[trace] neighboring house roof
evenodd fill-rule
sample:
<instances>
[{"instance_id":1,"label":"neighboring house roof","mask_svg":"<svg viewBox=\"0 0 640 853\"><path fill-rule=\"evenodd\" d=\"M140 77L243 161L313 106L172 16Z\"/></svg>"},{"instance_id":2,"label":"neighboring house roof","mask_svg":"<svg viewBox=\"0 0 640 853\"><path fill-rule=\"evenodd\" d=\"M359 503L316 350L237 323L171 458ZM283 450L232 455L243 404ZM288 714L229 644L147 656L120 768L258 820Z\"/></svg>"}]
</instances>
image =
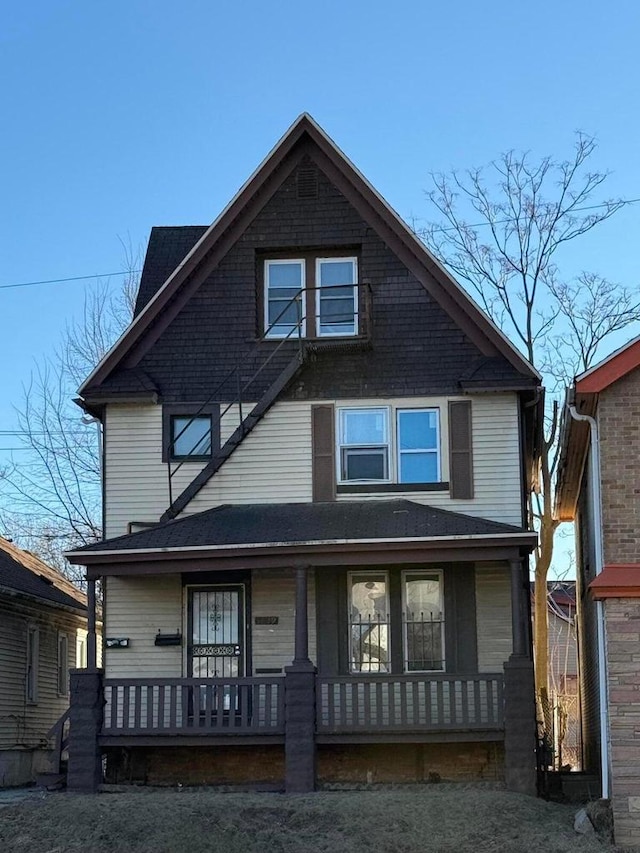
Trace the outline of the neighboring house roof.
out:
<instances>
[{"instance_id":1,"label":"neighboring house roof","mask_svg":"<svg viewBox=\"0 0 640 853\"><path fill-rule=\"evenodd\" d=\"M296 121L257 170L211 226L198 237L203 226L152 231L153 247L145 267L135 319L81 387L80 392L84 397L93 397L116 369L136 367L147 351L242 235L252 220L303 157L310 155L372 227L413 273L432 297L476 346L482 355L488 358L502 357L512 367L511 388L515 379L533 388L541 382L539 374L429 252L423 244L329 138L309 115L303 114ZM485 376L479 375L477 381L486 382ZM197 241L189 251L187 244Z\"/></svg>"},{"instance_id":2,"label":"neighboring house roof","mask_svg":"<svg viewBox=\"0 0 640 853\"><path fill-rule=\"evenodd\" d=\"M225 505L154 526L149 529L86 546L66 555L74 562L91 562L92 555L174 551L225 547L282 546L299 544L418 540L437 538L448 539L480 537L513 537L535 541L535 536L518 527L435 508L407 500L392 500L307 503Z\"/></svg>"},{"instance_id":3,"label":"neighboring house roof","mask_svg":"<svg viewBox=\"0 0 640 853\"><path fill-rule=\"evenodd\" d=\"M571 521L575 518L580 485L588 452L590 429L587 422L574 420L568 409L569 405L574 405L579 413L594 416L597 408L599 394L640 366L640 336L630 341L586 371L575 377L573 386L568 389L560 434L560 451L555 501L555 514L560 521Z\"/></svg>"},{"instance_id":4,"label":"neighboring house roof","mask_svg":"<svg viewBox=\"0 0 640 853\"><path fill-rule=\"evenodd\" d=\"M0 537L0 593L17 594L52 605L59 605L82 611L87 611L87 597L58 571L41 560L30 552L19 548L7 539Z\"/></svg>"}]
</instances>

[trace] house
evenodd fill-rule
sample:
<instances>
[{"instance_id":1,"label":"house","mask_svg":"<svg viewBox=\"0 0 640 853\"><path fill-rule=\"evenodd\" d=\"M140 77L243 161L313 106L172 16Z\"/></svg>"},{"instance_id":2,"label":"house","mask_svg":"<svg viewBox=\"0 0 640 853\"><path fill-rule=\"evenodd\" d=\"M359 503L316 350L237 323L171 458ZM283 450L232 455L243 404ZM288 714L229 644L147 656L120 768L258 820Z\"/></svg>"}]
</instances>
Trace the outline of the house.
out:
<instances>
[{"instance_id":1,"label":"house","mask_svg":"<svg viewBox=\"0 0 640 853\"><path fill-rule=\"evenodd\" d=\"M105 597L105 670L74 675L69 786L90 791L99 783L103 753L109 779L157 782L246 782L283 785L290 791L312 790L317 783L452 778L506 779L512 789L535 791L535 720L529 623L528 556L537 538L526 527L525 503L537 457L541 400L540 377L431 255L317 124L306 113L299 118L211 226L152 229L133 322L80 389L80 405L103 422L105 541L68 554L70 561L86 567L90 594L101 578Z\"/></svg>"},{"instance_id":2,"label":"house","mask_svg":"<svg viewBox=\"0 0 640 853\"><path fill-rule=\"evenodd\" d=\"M612 800L616 844L623 846L640 844L640 730L638 726L640 670L640 465L640 338L635 339L577 378L569 391L564 418L555 510L560 520L575 521L576 537L577 593L585 770L601 773L602 795Z\"/></svg>"},{"instance_id":3,"label":"house","mask_svg":"<svg viewBox=\"0 0 640 853\"><path fill-rule=\"evenodd\" d=\"M47 733L69 706L69 670L83 665L86 660L87 626L87 597L60 573L29 552L21 549L7 539L0 537L0 787L24 785L34 781L37 774L49 769L54 755Z\"/></svg>"}]
</instances>

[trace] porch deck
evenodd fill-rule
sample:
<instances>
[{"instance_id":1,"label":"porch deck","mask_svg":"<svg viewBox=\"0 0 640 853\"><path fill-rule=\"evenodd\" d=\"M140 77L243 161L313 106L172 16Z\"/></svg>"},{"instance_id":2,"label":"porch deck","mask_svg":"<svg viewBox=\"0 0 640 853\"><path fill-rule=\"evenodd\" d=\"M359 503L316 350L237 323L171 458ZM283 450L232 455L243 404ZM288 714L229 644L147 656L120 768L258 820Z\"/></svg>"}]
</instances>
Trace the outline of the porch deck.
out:
<instances>
[{"instance_id":1,"label":"porch deck","mask_svg":"<svg viewBox=\"0 0 640 853\"><path fill-rule=\"evenodd\" d=\"M379 674L316 678L316 739L317 743L450 740L498 740L504 737L503 699L504 677L502 673L470 675L420 673L400 676ZM285 676L220 679L176 678L106 679L104 720L99 740L102 746L218 742L251 743L284 743L286 703Z\"/></svg>"}]
</instances>

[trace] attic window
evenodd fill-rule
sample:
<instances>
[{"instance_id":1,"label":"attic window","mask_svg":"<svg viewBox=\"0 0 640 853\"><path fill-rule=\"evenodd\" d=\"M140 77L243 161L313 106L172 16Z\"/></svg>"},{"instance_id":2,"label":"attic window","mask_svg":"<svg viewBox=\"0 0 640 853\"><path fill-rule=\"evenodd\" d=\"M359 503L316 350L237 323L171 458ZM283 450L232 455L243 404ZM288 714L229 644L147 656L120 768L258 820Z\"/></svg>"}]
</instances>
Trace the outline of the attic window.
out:
<instances>
[{"instance_id":1,"label":"attic window","mask_svg":"<svg viewBox=\"0 0 640 853\"><path fill-rule=\"evenodd\" d=\"M300 167L297 173L297 199L317 199L318 195L318 176L317 169L313 167Z\"/></svg>"}]
</instances>

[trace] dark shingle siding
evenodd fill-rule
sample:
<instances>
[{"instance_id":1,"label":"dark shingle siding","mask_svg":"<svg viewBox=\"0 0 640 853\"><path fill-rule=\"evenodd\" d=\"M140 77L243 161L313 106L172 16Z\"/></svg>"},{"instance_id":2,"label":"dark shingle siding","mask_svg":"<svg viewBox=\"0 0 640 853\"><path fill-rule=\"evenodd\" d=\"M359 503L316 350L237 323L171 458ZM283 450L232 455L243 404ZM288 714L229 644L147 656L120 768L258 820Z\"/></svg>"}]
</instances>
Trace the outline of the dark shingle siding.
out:
<instances>
[{"instance_id":1,"label":"dark shingle siding","mask_svg":"<svg viewBox=\"0 0 640 853\"><path fill-rule=\"evenodd\" d=\"M360 247L360 280L370 283L373 294L373 344L370 350L322 354L305 367L287 393L290 398L302 399L455 393L460 390L459 379L482 355L325 175L319 173L317 200L298 199L295 171L272 197L231 250L138 365L167 401L208 399L222 378L240 362L246 379L276 345L264 342L252 363L247 358L258 337L257 270L266 252L296 248L322 251L340 245ZM206 229L194 228L157 228L152 231L137 307L150 298ZM247 399L257 399L291 357L294 343L288 344L247 394ZM220 400L230 400L235 393L235 379L215 395ZM493 367L518 375L503 358ZM117 388L124 389L121 379L116 376Z\"/></svg>"},{"instance_id":2,"label":"dark shingle siding","mask_svg":"<svg viewBox=\"0 0 640 853\"><path fill-rule=\"evenodd\" d=\"M391 500L312 503L225 505L160 525L150 529L86 547L83 551L122 550L153 548L175 548L212 545L233 545L257 543L289 543L311 541L440 537L468 535L493 535L522 532L520 528L484 519L438 509L403 499Z\"/></svg>"}]
</instances>

